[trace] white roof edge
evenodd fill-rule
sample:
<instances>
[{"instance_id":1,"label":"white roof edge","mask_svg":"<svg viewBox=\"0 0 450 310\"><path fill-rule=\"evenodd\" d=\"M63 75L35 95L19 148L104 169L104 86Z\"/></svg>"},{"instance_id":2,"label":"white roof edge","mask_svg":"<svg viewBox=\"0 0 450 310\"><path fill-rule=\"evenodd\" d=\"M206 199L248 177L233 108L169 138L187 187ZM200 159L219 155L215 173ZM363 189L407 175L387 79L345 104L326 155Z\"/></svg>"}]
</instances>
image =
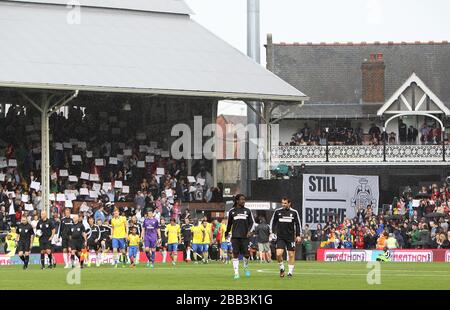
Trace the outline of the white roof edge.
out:
<instances>
[{"instance_id":1,"label":"white roof edge","mask_svg":"<svg viewBox=\"0 0 450 310\"><path fill-rule=\"evenodd\" d=\"M383 114L406 89L408 87L414 82L428 95L443 112L446 116L450 116L450 111L445 105L426 85L417 75L414 71L411 75L397 90L386 102L377 112L377 115L380 116Z\"/></svg>"},{"instance_id":2,"label":"white roof edge","mask_svg":"<svg viewBox=\"0 0 450 310\"><path fill-rule=\"evenodd\" d=\"M184 0L0 0L6 2L12 2L28 4L62 5L68 7L78 5L85 7L109 9L118 9L135 11L154 12L190 15L194 13Z\"/></svg>"},{"instance_id":3,"label":"white roof edge","mask_svg":"<svg viewBox=\"0 0 450 310\"><path fill-rule=\"evenodd\" d=\"M73 91L77 90L81 91L100 92L126 93L141 94L148 94L174 96L206 97L234 100L242 100L246 99L266 101L277 101L300 102L309 100L309 97L304 96L259 94L245 93L222 92L216 91L175 90L169 89L145 89L139 88L117 87L90 86L76 85L65 85L43 84L33 84L9 82L0 82L0 88L16 88L31 89L54 90L68 90Z\"/></svg>"}]
</instances>

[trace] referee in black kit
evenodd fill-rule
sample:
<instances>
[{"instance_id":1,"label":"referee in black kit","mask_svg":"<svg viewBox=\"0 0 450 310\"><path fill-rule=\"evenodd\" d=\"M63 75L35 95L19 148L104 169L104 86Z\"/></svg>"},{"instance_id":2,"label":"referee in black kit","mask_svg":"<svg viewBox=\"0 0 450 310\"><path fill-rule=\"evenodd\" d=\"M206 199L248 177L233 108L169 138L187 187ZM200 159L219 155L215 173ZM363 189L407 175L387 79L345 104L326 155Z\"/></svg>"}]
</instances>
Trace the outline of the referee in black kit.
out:
<instances>
[{"instance_id":1,"label":"referee in black kit","mask_svg":"<svg viewBox=\"0 0 450 310\"><path fill-rule=\"evenodd\" d=\"M231 239L233 258L234 279L239 279L239 255L243 255L244 267L246 277L250 277L250 271L248 270L249 250L249 238L252 234L255 222L251 210L245 207L246 198L242 193L235 196L233 208L228 212L228 222L225 236L227 239L231 230Z\"/></svg>"},{"instance_id":2,"label":"referee in black kit","mask_svg":"<svg viewBox=\"0 0 450 310\"><path fill-rule=\"evenodd\" d=\"M52 264L53 259L52 255L51 246L51 241L55 233L55 229L51 221L48 219L46 211L41 211L41 218L38 222L36 227L37 229L37 236L39 236L39 244L41 256L40 258L41 262L41 269L45 269L45 256L47 253L48 261L48 268L50 269L53 267Z\"/></svg>"},{"instance_id":3,"label":"referee in black kit","mask_svg":"<svg viewBox=\"0 0 450 310\"><path fill-rule=\"evenodd\" d=\"M276 254L280 269L280 277L284 277L285 273L285 269L283 260L284 250L287 249L288 253L288 277L292 277L294 269L295 259L295 249L296 243L301 243L301 227L299 215L296 210L291 208L291 201L287 198L283 198L281 202L283 208L276 209L271 220L270 226L272 234L276 234Z\"/></svg>"}]
</instances>

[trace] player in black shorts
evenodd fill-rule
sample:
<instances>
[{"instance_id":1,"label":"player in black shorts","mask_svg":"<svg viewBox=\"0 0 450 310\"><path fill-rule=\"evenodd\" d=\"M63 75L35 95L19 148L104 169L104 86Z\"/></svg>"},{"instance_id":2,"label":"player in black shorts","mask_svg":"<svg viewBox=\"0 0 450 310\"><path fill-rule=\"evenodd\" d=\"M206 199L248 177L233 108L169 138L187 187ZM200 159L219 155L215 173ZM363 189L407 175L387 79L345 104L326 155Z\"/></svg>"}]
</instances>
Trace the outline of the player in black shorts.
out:
<instances>
[{"instance_id":1,"label":"player in black shorts","mask_svg":"<svg viewBox=\"0 0 450 310\"><path fill-rule=\"evenodd\" d=\"M160 249L162 253L162 258L163 258L162 262L165 263L166 263L167 253L167 242L166 229L165 219L161 217L160 221L160 225L159 227L161 239L160 245Z\"/></svg>"},{"instance_id":2,"label":"player in black shorts","mask_svg":"<svg viewBox=\"0 0 450 310\"><path fill-rule=\"evenodd\" d=\"M185 218L185 222L181 227L181 231L182 241L184 245L185 257L186 262L192 261L191 260L191 249L192 233L191 228L192 230L193 225L190 223L189 218Z\"/></svg>"},{"instance_id":3,"label":"player in black shorts","mask_svg":"<svg viewBox=\"0 0 450 310\"><path fill-rule=\"evenodd\" d=\"M102 254L105 253L105 254L109 252L112 248L112 238L111 240L112 229L108 221L105 221L100 227L101 232L100 243Z\"/></svg>"},{"instance_id":4,"label":"player in black shorts","mask_svg":"<svg viewBox=\"0 0 450 310\"><path fill-rule=\"evenodd\" d=\"M59 232L59 237L61 237L62 241L62 245L63 255L65 266L64 268L70 268L70 256L71 256L68 250L69 249L69 245L70 229L71 228L73 224L73 220L70 215L71 215L71 209L69 208L65 208L64 212L64 216L61 220Z\"/></svg>"},{"instance_id":5,"label":"player in black shorts","mask_svg":"<svg viewBox=\"0 0 450 310\"><path fill-rule=\"evenodd\" d=\"M245 207L245 203L246 199L244 195L239 194L235 196L233 208L229 210L227 228L225 234L225 238L227 238L231 230L231 239L233 258L234 279L239 279L239 255L244 256L244 265L245 275L249 278L250 272L248 269L248 261L250 256L248 246L249 248L249 238L252 234L255 222L251 210Z\"/></svg>"},{"instance_id":6,"label":"player in black shorts","mask_svg":"<svg viewBox=\"0 0 450 310\"><path fill-rule=\"evenodd\" d=\"M96 263L97 267L100 265L99 262L101 259L101 246L99 241L100 239L101 231L99 226L94 223L94 218L89 216L88 221L89 227L86 232L87 245L88 257L88 267L92 266L91 265L91 253L94 253L94 257L96 257Z\"/></svg>"},{"instance_id":7,"label":"player in black shorts","mask_svg":"<svg viewBox=\"0 0 450 310\"><path fill-rule=\"evenodd\" d=\"M71 254L72 268L76 267L75 266L75 257L76 255L83 269L83 260L81 257L81 250L85 247L86 241L86 236L85 229L83 223L78 221L78 215L73 216L74 223L71 228L70 231L69 250L70 248Z\"/></svg>"},{"instance_id":8,"label":"player in black shorts","mask_svg":"<svg viewBox=\"0 0 450 310\"><path fill-rule=\"evenodd\" d=\"M39 244L41 256L41 269L45 269L45 254L47 254L48 260L48 268L51 269L52 267L52 252L51 250L52 246L51 241L55 233L55 229L51 221L47 217L46 211L41 211L41 218L38 222L36 228L36 233L39 237Z\"/></svg>"},{"instance_id":9,"label":"player in black shorts","mask_svg":"<svg viewBox=\"0 0 450 310\"><path fill-rule=\"evenodd\" d=\"M272 234L276 235L276 254L280 269L280 277L284 277L285 273L284 263L283 260L284 250L287 249L288 253L288 277L292 277L295 263L295 249L296 243L301 243L301 228L299 215L297 211L291 208L291 201L287 198L283 198L281 202L282 208L276 209L272 217L270 226Z\"/></svg>"},{"instance_id":10,"label":"player in black shorts","mask_svg":"<svg viewBox=\"0 0 450 310\"><path fill-rule=\"evenodd\" d=\"M17 248L20 259L24 262L23 269L27 269L29 262L29 256L34 235L33 227L29 224L26 216L22 216L21 221L16 230L17 232Z\"/></svg>"}]
</instances>

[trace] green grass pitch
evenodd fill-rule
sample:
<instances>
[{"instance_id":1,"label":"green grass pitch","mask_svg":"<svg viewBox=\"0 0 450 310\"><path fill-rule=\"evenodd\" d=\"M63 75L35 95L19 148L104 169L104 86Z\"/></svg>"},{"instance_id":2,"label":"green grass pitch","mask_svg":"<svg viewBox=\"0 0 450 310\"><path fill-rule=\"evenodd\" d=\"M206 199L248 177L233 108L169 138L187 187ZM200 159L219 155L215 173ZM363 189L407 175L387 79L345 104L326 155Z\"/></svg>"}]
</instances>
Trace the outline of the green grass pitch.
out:
<instances>
[{"instance_id":1,"label":"green grass pitch","mask_svg":"<svg viewBox=\"0 0 450 310\"><path fill-rule=\"evenodd\" d=\"M29 269L24 271L20 265L0 267L0 289L46 289L50 290L61 289L149 289L202 290L206 289L221 290L235 289L240 290L284 290L297 289L301 290L324 289L431 289L450 289L450 263L381 263L381 284L368 285L366 274L370 271L365 263L334 262L330 263L308 262L302 261L296 263L294 278L280 278L277 263L263 264L256 262L250 263L251 277L246 279L241 269L241 279L234 281L232 266L214 262L200 265L179 263L175 266L168 264L156 264L155 269L148 269L142 264L138 265L136 269L124 268L115 269L109 265L81 269L80 284L69 285L66 280L69 269L65 269L61 266L51 270L40 270L39 265L32 265Z\"/></svg>"}]
</instances>

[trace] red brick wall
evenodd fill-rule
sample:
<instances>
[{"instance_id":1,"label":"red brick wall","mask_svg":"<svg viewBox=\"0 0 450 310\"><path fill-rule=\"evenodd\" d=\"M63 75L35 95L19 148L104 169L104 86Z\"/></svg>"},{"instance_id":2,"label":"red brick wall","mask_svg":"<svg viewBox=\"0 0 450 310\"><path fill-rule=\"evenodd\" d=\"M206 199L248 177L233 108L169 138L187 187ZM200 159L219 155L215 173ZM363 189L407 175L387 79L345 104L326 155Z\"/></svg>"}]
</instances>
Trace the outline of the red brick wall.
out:
<instances>
[{"instance_id":1,"label":"red brick wall","mask_svg":"<svg viewBox=\"0 0 450 310\"><path fill-rule=\"evenodd\" d=\"M362 98L363 102L372 103L384 103L385 99L384 93L385 89L385 66L382 54L371 54L368 61L363 62L361 69L362 69Z\"/></svg>"}]
</instances>

